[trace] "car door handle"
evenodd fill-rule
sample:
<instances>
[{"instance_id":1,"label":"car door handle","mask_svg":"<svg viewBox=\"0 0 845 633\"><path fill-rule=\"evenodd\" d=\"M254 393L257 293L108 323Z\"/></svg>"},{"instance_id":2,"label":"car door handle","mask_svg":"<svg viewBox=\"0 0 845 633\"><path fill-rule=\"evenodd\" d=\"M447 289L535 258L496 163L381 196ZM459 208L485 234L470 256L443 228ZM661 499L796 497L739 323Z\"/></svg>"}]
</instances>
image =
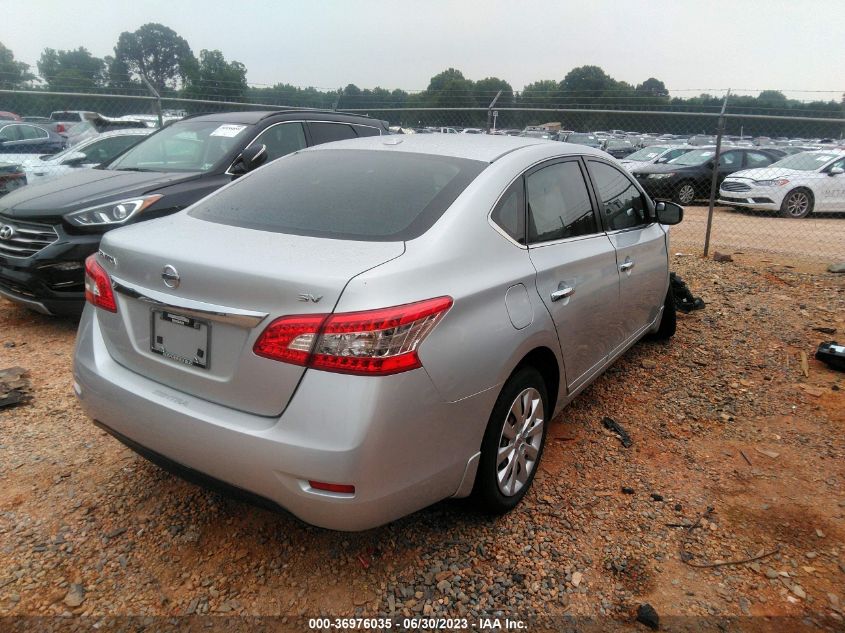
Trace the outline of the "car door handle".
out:
<instances>
[{"instance_id":1,"label":"car door handle","mask_svg":"<svg viewBox=\"0 0 845 633\"><path fill-rule=\"evenodd\" d=\"M634 266L635 265L633 261L627 261L625 262L619 266L619 270L625 272L630 271Z\"/></svg>"},{"instance_id":2,"label":"car door handle","mask_svg":"<svg viewBox=\"0 0 845 633\"><path fill-rule=\"evenodd\" d=\"M555 302L562 299L570 297L575 293L575 287L563 287L551 293L551 301Z\"/></svg>"}]
</instances>

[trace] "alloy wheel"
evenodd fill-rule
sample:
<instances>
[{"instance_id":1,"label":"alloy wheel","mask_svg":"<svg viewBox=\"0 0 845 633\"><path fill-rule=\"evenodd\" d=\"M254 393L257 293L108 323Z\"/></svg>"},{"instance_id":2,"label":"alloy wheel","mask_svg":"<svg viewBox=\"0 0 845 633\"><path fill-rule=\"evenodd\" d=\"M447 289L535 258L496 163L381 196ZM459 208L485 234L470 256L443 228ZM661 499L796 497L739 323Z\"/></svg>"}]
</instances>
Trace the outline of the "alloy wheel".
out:
<instances>
[{"instance_id":1,"label":"alloy wheel","mask_svg":"<svg viewBox=\"0 0 845 633\"><path fill-rule=\"evenodd\" d=\"M679 202L684 205L691 203L694 199L695 195L695 191L693 186L689 184L683 184L679 189L677 194Z\"/></svg>"},{"instance_id":2,"label":"alloy wheel","mask_svg":"<svg viewBox=\"0 0 845 633\"><path fill-rule=\"evenodd\" d=\"M523 390L515 399L510 408L503 426L498 446L497 461L497 479L500 492L507 497L517 494L526 484L537 463L542 442L544 426L544 409L541 395L535 388L530 387Z\"/></svg>"},{"instance_id":3,"label":"alloy wheel","mask_svg":"<svg viewBox=\"0 0 845 633\"><path fill-rule=\"evenodd\" d=\"M797 191L790 194L786 202L786 208L788 215L799 218L806 215L810 204L809 197L807 194L801 191Z\"/></svg>"}]
</instances>

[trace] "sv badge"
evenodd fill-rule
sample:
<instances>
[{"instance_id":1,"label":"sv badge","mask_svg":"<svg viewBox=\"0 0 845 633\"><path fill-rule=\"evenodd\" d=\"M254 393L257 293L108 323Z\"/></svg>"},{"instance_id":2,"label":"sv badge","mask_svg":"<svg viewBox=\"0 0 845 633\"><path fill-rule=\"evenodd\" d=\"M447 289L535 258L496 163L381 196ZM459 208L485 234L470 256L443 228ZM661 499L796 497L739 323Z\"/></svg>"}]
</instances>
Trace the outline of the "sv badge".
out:
<instances>
[{"instance_id":1,"label":"sv badge","mask_svg":"<svg viewBox=\"0 0 845 633\"><path fill-rule=\"evenodd\" d=\"M308 293L300 293L297 297L299 301L304 302L309 302L318 303L322 299L322 295L315 295Z\"/></svg>"}]
</instances>

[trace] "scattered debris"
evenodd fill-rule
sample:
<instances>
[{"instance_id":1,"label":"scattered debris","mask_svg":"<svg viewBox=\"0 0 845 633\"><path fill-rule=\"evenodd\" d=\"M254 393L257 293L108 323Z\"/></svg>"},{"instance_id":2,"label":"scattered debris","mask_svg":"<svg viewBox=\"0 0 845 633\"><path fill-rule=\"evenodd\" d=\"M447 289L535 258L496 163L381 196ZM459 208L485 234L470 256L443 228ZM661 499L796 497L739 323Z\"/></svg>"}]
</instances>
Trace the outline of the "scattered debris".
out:
<instances>
[{"instance_id":1,"label":"scattered debris","mask_svg":"<svg viewBox=\"0 0 845 633\"><path fill-rule=\"evenodd\" d=\"M839 262L837 263L833 263L828 266L828 272L837 273L845 273L845 262Z\"/></svg>"},{"instance_id":2,"label":"scattered debris","mask_svg":"<svg viewBox=\"0 0 845 633\"><path fill-rule=\"evenodd\" d=\"M659 502L664 500L664 497L658 493L651 493L650 496L654 501Z\"/></svg>"},{"instance_id":3,"label":"scattered debris","mask_svg":"<svg viewBox=\"0 0 845 633\"><path fill-rule=\"evenodd\" d=\"M685 313L705 308L705 303L701 298L693 296L686 282L674 273L670 273L670 285L672 288L676 309Z\"/></svg>"},{"instance_id":4,"label":"scattered debris","mask_svg":"<svg viewBox=\"0 0 845 633\"><path fill-rule=\"evenodd\" d=\"M717 251L713 253L713 260L720 263L729 262L733 262L732 256L729 254L724 254Z\"/></svg>"},{"instance_id":5,"label":"scattered debris","mask_svg":"<svg viewBox=\"0 0 845 633\"><path fill-rule=\"evenodd\" d=\"M623 494L633 495L635 492L634 488L625 486L624 485L621 489L621 490Z\"/></svg>"},{"instance_id":6,"label":"scattered debris","mask_svg":"<svg viewBox=\"0 0 845 633\"><path fill-rule=\"evenodd\" d=\"M74 583L70 585L69 590L64 598L64 604L72 609L78 607L85 601L85 592L84 587L80 584Z\"/></svg>"},{"instance_id":7,"label":"scattered debris","mask_svg":"<svg viewBox=\"0 0 845 633\"><path fill-rule=\"evenodd\" d=\"M644 603L639 606L637 610L636 621L641 623L653 630L659 630L659 616L655 609L649 603Z\"/></svg>"},{"instance_id":8,"label":"scattered debris","mask_svg":"<svg viewBox=\"0 0 845 633\"><path fill-rule=\"evenodd\" d=\"M800 350L800 363L802 371L805 377L809 377L809 370L808 357L806 351Z\"/></svg>"},{"instance_id":9,"label":"scattered debris","mask_svg":"<svg viewBox=\"0 0 845 633\"><path fill-rule=\"evenodd\" d=\"M841 371L845 371L845 345L841 345L834 341L828 341L820 344L815 354L816 359L826 363L830 367Z\"/></svg>"},{"instance_id":10,"label":"scattered debris","mask_svg":"<svg viewBox=\"0 0 845 633\"><path fill-rule=\"evenodd\" d=\"M6 368L0 371L0 409L28 402L30 398L31 383L27 377L28 373L26 369L19 367Z\"/></svg>"},{"instance_id":11,"label":"scattered debris","mask_svg":"<svg viewBox=\"0 0 845 633\"><path fill-rule=\"evenodd\" d=\"M779 547L767 552L765 552L753 557L743 559L728 561L718 561L710 563L694 563L689 560L683 560L687 565L698 568L710 568L749 563L769 557L779 553L780 549Z\"/></svg>"},{"instance_id":12,"label":"scattered debris","mask_svg":"<svg viewBox=\"0 0 845 633\"><path fill-rule=\"evenodd\" d=\"M811 328L815 331L825 334L831 335L836 334L837 330L835 327L819 326Z\"/></svg>"},{"instance_id":13,"label":"scattered debris","mask_svg":"<svg viewBox=\"0 0 845 633\"><path fill-rule=\"evenodd\" d=\"M755 447L755 450L759 453L775 460L780 454L777 452L766 449L758 448L760 447Z\"/></svg>"},{"instance_id":14,"label":"scattered debris","mask_svg":"<svg viewBox=\"0 0 845 633\"><path fill-rule=\"evenodd\" d=\"M751 461L744 452L740 449L739 451L744 460L746 461L749 466L753 466L752 462Z\"/></svg>"},{"instance_id":15,"label":"scattered debris","mask_svg":"<svg viewBox=\"0 0 845 633\"><path fill-rule=\"evenodd\" d=\"M609 417L603 417L602 422L604 427L617 435L622 443L623 447L628 448L633 444L633 442L626 430L616 421Z\"/></svg>"}]
</instances>

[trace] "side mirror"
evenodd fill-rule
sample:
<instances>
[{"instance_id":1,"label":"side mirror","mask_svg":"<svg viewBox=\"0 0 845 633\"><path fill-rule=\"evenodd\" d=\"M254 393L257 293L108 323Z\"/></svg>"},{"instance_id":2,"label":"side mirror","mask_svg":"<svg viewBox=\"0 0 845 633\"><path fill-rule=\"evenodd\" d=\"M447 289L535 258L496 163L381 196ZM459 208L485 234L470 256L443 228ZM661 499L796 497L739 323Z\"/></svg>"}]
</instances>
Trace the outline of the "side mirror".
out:
<instances>
[{"instance_id":1,"label":"side mirror","mask_svg":"<svg viewBox=\"0 0 845 633\"><path fill-rule=\"evenodd\" d=\"M833 176L840 175L844 173L845 173L845 169L844 169L840 167L834 167L829 170L828 175Z\"/></svg>"},{"instance_id":2,"label":"side mirror","mask_svg":"<svg viewBox=\"0 0 845 633\"><path fill-rule=\"evenodd\" d=\"M679 205L675 203L667 201L657 201L655 204L655 209L657 220L660 224L667 225L675 225L680 223L683 219L683 208Z\"/></svg>"},{"instance_id":3,"label":"side mirror","mask_svg":"<svg viewBox=\"0 0 845 633\"><path fill-rule=\"evenodd\" d=\"M82 152L71 152L62 162L63 165L72 166L78 166L88 161L87 155Z\"/></svg>"},{"instance_id":4,"label":"side mirror","mask_svg":"<svg viewBox=\"0 0 845 633\"><path fill-rule=\"evenodd\" d=\"M268 157L266 145L265 144L247 147L233 163L232 172L238 175L244 174L255 169L265 163Z\"/></svg>"}]
</instances>

